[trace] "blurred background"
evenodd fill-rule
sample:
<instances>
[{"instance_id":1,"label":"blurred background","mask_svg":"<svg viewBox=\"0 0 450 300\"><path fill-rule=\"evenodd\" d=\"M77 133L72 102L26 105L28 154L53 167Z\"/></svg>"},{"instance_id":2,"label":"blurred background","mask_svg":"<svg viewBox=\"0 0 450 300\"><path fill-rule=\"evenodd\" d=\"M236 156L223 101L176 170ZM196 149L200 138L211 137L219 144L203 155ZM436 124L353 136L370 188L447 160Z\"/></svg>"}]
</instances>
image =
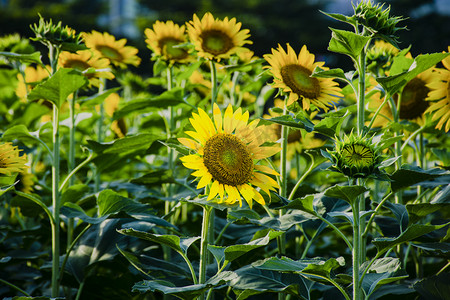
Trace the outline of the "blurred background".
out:
<instances>
[{"instance_id":1,"label":"blurred background","mask_svg":"<svg viewBox=\"0 0 450 300\"><path fill-rule=\"evenodd\" d=\"M204 12L211 11L215 17L236 17L250 32L253 45L248 46L258 56L268 53L279 43L284 46L289 42L297 52L304 43L320 59L326 61L329 67L339 66L345 69L345 65L350 63L349 59L329 52L327 48L331 34L328 27L347 29L345 24L336 22L319 11L347 14L353 14L351 0L180 0L40 0L36 1L24 0L0 0L0 36L17 32L24 37L32 37L31 24L39 22L38 12L46 19L52 18L54 22L62 21L63 25L68 25L78 32L95 30L110 32L118 38L126 37L129 44L138 48L144 65L150 65L150 51L145 47L144 28L151 27L155 20L163 21L172 20L176 23L183 24L191 19L195 12L201 17ZM409 28L399 32L402 49L412 44L411 53L415 56L422 53L439 52L446 50L450 43L450 0L388 0L385 7L391 4L391 15L409 17L399 25Z\"/></svg>"}]
</instances>

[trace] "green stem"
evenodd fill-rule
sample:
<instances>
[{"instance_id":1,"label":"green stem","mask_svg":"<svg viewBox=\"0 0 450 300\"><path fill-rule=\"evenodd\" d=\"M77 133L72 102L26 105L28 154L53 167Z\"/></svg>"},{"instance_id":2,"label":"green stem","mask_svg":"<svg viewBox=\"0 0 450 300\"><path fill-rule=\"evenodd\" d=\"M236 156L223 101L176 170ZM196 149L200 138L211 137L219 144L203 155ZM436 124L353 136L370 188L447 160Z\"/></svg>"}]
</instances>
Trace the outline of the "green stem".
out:
<instances>
[{"instance_id":1,"label":"green stem","mask_svg":"<svg viewBox=\"0 0 450 300\"><path fill-rule=\"evenodd\" d=\"M211 111L213 115L214 103L216 102L218 90L217 87L217 74L215 62L212 60L210 60L211 78L211 82L212 86L211 91Z\"/></svg>"},{"instance_id":2,"label":"green stem","mask_svg":"<svg viewBox=\"0 0 450 300\"><path fill-rule=\"evenodd\" d=\"M0 279L0 283L4 283L3 284L8 286L20 292L26 296L29 297L30 297L32 296L25 291L21 289L15 285L6 281L2 279Z\"/></svg>"},{"instance_id":3,"label":"green stem","mask_svg":"<svg viewBox=\"0 0 450 300\"><path fill-rule=\"evenodd\" d=\"M52 282L52 297L59 297L59 286L58 282L59 274L60 235L60 230L59 225L60 221L60 217L59 213L60 209L59 175L60 169L60 164L59 123L59 109L54 103L53 110L53 151L52 174L52 202L54 223L52 227Z\"/></svg>"},{"instance_id":4,"label":"green stem","mask_svg":"<svg viewBox=\"0 0 450 300\"><path fill-rule=\"evenodd\" d=\"M390 97L386 92L385 97L381 105L380 104L376 111L372 117L370 122L368 126L368 130L370 130L372 127L375 120L383 107L388 101Z\"/></svg>"},{"instance_id":5,"label":"green stem","mask_svg":"<svg viewBox=\"0 0 450 300\"><path fill-rule=\"evenodd\" d=\"M206 269L208 258L208 252L207 248L208 242L208 233L210 225L210 221L211 213L213 208L209 206L203 206L203 217L201 237L200 259L199 274L199 284L202 284L206 282ZM199 299L204 299L206 294L202 294Z\"/></svg>"},{"instance_id":6,"label":"green stem","mask_svg":"<svg viewBox=\"0 0 450 300\"><path fill-rule=\"evenodd\" d=\"M103 103L100 103L99 108L100 106L99 113L99 118L97 122L97 139L100 144L104 141L104 133L103 135L104 127L103 129L104 118L105 112ZM100 176L100 172L97 167L96 169L95 167L94 187L94 191L95 193L99 191L100 189L100 185L101 181ZM98 94L102 94L105 89L106 81L103 77L100 82L98 90Z\"/></svg>"},{"instance_id":7,"label":"green stem","mask_svg":"<svg viewBox=\"0 0 450 300\"><path fill-rule=\"evenodd\" d=\"M75 104L78 93L77 91L73 93L73 97L70 101L69 112L70 110L70 118L69 137L68 170L69 174L75 167L75 133L76 129L75 120ZM67 226L67 248L72 242L73 238L73 234L74 222L73 218L69 218ZM75 181L73 176L71 176L68 183L71 187Z\"/></svg>"},{"instance_id":8,"label":"green stem","mask_svg":"<svg viewBox=\"0 0 450 300\"><path fill-rule=\"evenodd\" d=\"M391 191L389 194L385 196L382 200L377 206L375 210L372 214L367 223L366 226L364 233L361 235L364 237L366 237L368 233L370 226L371 228L371 222L372 224L373 220L383 205L393 193Z\"/></svg>"},{"instance_id":9,"label":"green stem","mask_svg":"<svg viewBox=\"0 0 450 300\"><path fill-rule=\"evenodd\" d=\"M236 101L236 89L238 80L240 76L240 72L239 71L235 71L233 74L232 79L232 85L230 95L231 101L231 105L234 106L235 106L237 102Z\"/></svg>"},{"instance_id":10,"label":"green stem","mask_svg":"<svg viewBox=\"0 0 450 300\"><path fill-rule=\"evenodd\" d=\"M306 178L314 169L315 165L314 160L314 156L307 152L306 153L311 159L311 163L308 169L297 182L290 194L288 200L292 200L295 195L295 193L300 186L301 184Z\"/></svg>"},{"instance_id":11,"label":"green stem","mask_svg":"<svg viewBox=\"0 0 450 300\"><path fill-rule=\"evenodd\" d=\"M366 63L365 50L363 50L359 56L358 66L359 80L359 86L357 102L357 133L361 136L364 128L365 114L365 85Z\"/></svg>"},{"instance_id":12,"label":"green stem","mask_svg":"<svg viewBox=\"0 0 450 300\"><path fill-rule=\"evenodd\" d=\"M88 157L81 163L70 172L62 183L59 189L60 193L64 188L65 186L68 182L74 175L79 170L85 165L90 162L93 157L94 153L93 151L90 151L90 153Z\"/></svg>"},{"instance_id":13,"label":"green stem","mask_svg":"<svg viewBox=\"0 0 450 300\"><path fill-rule=\"evenodd\" d=\"M183 258L186 262L188 266L191 273L192 279L194 284L198 284L198 283L194 268L188 257L184 253L180 251L181 252L178 252Z\"/></svg>"},{"instance_id":14,"label":"green stem","mask_svg":"<svg viewBox=\"0 0 450 300\"><path fill-rule=\"evenodd\" d=\"M360 256L361 258L360 252L361 248L359 215L360 209L360 201L357 199L353 204L352 213L353 211L353 244L352 259L353 281L353 300L361 300L361 296L360 280L359 282L360 277L360 273L359 271L361 263Z\"/></svg>"}]
</instances>

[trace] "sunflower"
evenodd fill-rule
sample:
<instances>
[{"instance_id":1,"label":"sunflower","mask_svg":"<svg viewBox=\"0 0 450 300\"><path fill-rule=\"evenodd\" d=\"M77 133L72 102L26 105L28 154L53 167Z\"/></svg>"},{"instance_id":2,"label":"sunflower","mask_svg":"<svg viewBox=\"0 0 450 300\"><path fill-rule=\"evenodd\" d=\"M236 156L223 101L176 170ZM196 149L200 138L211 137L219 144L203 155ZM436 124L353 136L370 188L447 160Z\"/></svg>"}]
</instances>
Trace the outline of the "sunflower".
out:
<instances>
[{"instance_id":1,"label":"sunflower","mask_svg":"<svg viewBox=\"0 0 450 300\"><path fill-rule=\"evenodd\" d=\"M176 62L183 63L189 61L190 56L187 50L180 47L175 47L187 42L185 34L185 25L180 26L170 21L164 22L156 21L152 29L146 28L144 32L147 38L145 41L147 45L157 56L161 56L164 60L168 60L172 63Z\"/></svg>"},{"instance_id":2,"label":"sunflower","mask_svg":"<svg viewBox=\"0 0 450 300\"><path fill-rule=\"evenodd\" d=\"M399 52L397 48L391 44L382 40L376 40L372 46L368 49L367 54L367 67L371 72L377 76L385 75L385 73L390 67L392 63L393 59Z\"/></svg>"},{"instance_id":3,"label":"sunflower","mask_svg":"<svg viewBox=\"0 0 450 300\"><path fill-rule=\"evenodd\" d=\"M114 114L119 108L120 96L116 93L112 93L105 99L104 104L106 114L111 118L112 118ZM127 130L127 126L126 128L125 120L122 118L117 120L113 120L111 124L111 129L118 138L122 138L126 136Z\"/></svg>"},{"instance_id":4,"label":"sunflower","mask_svg":"<svg viewBox=\"0 0 450 300\"><path fill-rule=\"evenodd\" d=\"M28 167L25 164L27 163L27 159L25 154L21 156L19 153L20 151L17 146L13 146L12 143L4 143L0 145L0 173L8 176L22 171Z\"/></svg>"},{"instance_id":5,"label":"sunflower","mask_svg":"<svg viewBox=\"0 0 450 300\"><path fill-rule=\"evenodd\" d=\"M114 79L113 73L108 70L110 64L109 60L105 58L101 58L92 54L92 52L88 50L81 50L74 53L72 53L65 51L60 54L58 63L61 67L66 68L72 68L77 70L81 72L88 71L84 73L84 74L89 81L89 85L98 87L100 84L99 78L104 78L109 80Z\"/></svg>"},{"instance_id":6,"label":"sunflower","mask_svg":"<svg viewBox=\"0 0 450 300\"><path fill-rule=\"evenodd\" d=\"M245 44L252 44L252 42L246 39L250 36L248 29L241 29L241 23L236 21L236 17L229 20L226 16L224 20L214 19L212 14L208 12L200 20L196 14L194 14L193 19L187 25L187 29L190 40L194 44L199 56L208 59L214 59L218 61L228 58L232 55L246 50L246 48L242 47Z\"/></svg>"},{"instance_id":7,"label":"sunflower","mask_svg":"<svg viewBox=\"0 0 450 300\"><path fill-rule=\"evenodd\" d=\"M446 132L450 130L450 56L447 56L442 62L445 68L445 69L442 68L436 69L437 80L427 84L427 86L430 90L427 100L440 100L430 105L426 111L426 113L430 112L431 114L433 111L432 117L432 121L439 120L436 126L437 129L442 129L445 123L445 130ZM450 53L450 45L448 49Z\"/></svg>"},{"instance_id":8,"label":"sunflower","mask_svg":"<svg viewBox=\"0 0 450 300\"><path fill-rule=\"evenodd\" d=\"M281 88L284 92L289 93L289 96L287 105L291 105L295 100L302 99L303 107L304 110L310 110L311 104L328 111L331 102L335 100L337 96L342 96L338 83L329 78L322 78L310 77L313 71L316 67L320 67L325 70L328 68L323 67L324 62L314 62L315 56L309 52L305 46L303 46L298 56L290 45L287 43L287 53L279 44L277 49L272 49L272 54L267 54L263 56L270 65L264 67L271 69L271 73L274 78L273 88Z\"/></svg>"},{"instance_id":9,"label":"sunflower","mask_svg":"<svg viewBox=\"0 0 450 300\"><path fill-rule=\"evenodd\" d=\"M270 196L270 190L274 190L279 187L275 180L264 174L279 175L275 170L263 165L257 164L259 160L269 157L280 151L280 146L260 146L268 140L265 136L266 126L258 126L259 119L248 123L249 112L242 113L242 109L238 108L234 113L231 105L228 106L223 116L218 106L214 103L213 120L199 107L198 114L194 113L190 121L195 130L185 132L194 139L178 138L180 143L196 152L180 158L185 167L196 170L192 175L199 179L198 190L210 184L208 200L214 199L218 194L220 203L224 202L230 205L238 202L242 206L241 194L251 208L254 200L262 205L266 204L264 199L256 188L260 188ZM226 199L225 194L229 195Z\"/></svg>"},{"instance_id":10,"label":"sunflower","mask_svg":"<svg viewBox=\"0 0 450 300\"><path fill-rule=\"evenodd\" d=\"M86 46L91 49L97 52L100 56L108 59L116 66L122 68L126 68L126 65L130 64L136 66L140 64L141 59L137 55L138 51L135 47L129 46L125 46L127 40L125 39L116 40L114 36L109 34L105 32L103 34L94 30L90 33L86 33L83 35Z\"/></svg>"},{"instance_id":11,"label":"sunflower","mask_svg":"<svg viewBox=\"0 0 450 300\"><path fill-rule=\"evenodd\" d=\"M36 67L30 66L26 66L24 73L25 77L20 73L17 75L18 83L16 90L16 95L21 99L26 100L27 94L34 86L34 85L47 78L49 74L42 66L38 65Z\"/></svg>"}]
</instances>

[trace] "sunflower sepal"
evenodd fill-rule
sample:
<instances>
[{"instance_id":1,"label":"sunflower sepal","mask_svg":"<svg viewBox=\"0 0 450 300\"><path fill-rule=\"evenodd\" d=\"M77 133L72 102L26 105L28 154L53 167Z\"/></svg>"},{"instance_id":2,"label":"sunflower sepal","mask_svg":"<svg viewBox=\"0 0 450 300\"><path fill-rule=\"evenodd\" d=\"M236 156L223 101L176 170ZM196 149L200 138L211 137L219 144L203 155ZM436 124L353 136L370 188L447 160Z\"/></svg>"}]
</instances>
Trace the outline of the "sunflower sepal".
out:
<instances>
[{"instance_id":1,"label":"sunflower sepal","mask_svg":"<svg viewBox=\"0 0 450 300\"><path fill-rule=\"evenodd\" d=\"M322 155L330 160L332 164L328 169L332 171L336 171L341 173L350 178L374 178L380 180L389 180L387 173L382 169L392 164L397 158L391 159L385 162L385 157L379 154L380 152L380 145L373 141L373 137L368 137L364 135L357 135L352 132L348 135L344 135L342 139L335 137L335 150L326 149L326 151L321 150Z\"/></svg>"}]
</instances>

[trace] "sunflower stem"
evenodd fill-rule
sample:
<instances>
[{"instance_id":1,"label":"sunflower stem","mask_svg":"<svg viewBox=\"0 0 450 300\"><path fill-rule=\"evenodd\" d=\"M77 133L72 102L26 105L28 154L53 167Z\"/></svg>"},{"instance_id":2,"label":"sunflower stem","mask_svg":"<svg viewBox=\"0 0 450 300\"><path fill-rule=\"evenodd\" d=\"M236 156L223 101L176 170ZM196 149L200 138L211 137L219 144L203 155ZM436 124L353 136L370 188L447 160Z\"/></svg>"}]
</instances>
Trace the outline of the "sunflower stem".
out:
<instances>
[{"instance_id":1,"label":"sunflower stem","mask_svg":"<svg viewBox=\"0 0 450 300\"><path fill-rule=\"evenodd\" d=\"M97 138L99 143L102 143L104 139L103 130L104 130L103 126L104 118L105 111L104 113L104 107L103 103L100 103L99 108L99 117L97 125ZM100 189L100 172L97 167L96 169L95 167L95 177L94 192L98 192ZM105 89L106 81L104 78L100 78L100 82L99 86L98 93L99 94L103 93Z\"/></svg>"},{"instance_id":2,"label":"sunflower stem","mask_svg":"<svg viewBox=\"0 0 450 300\"><path fill-rule=\"evenodd\" d=\"M361 263L361 229L359 220L360 210L360 199L356 199L353 203L352 207L353 219L354 220L353 225L353 239L352 262L353 284L353 300L362 300L362 295L360 285L360 273L359 271Z\"/></svg>"},{"instance_id":3,"label":"sunflower stem","mask_svg":"<svg viewBox=\"0 0 450 300\"><path fill-rule=\"evenodd\" d=\"M215 62L212 60L210 60L211 81L211 111L213 116L214 104L216 102L217 96L217 74Z\"/></svg>"},{"instance_id":4,"label":"sunflower stem","mask_svg":"<svg viewBox=\"0 0 450 300\"><path fill-rule=\"evenodd\" d=\"M208 233L210 225L210 219L213 208L210 206L205 205L203 208L203 216L201 236L200 260L199 273L199 284L202 284L206 282L206 269L208 258L208 252L207 248L208 242ZM198 299L205 299L205 295L204 292Z\"/></svg>"}]
</instances>

